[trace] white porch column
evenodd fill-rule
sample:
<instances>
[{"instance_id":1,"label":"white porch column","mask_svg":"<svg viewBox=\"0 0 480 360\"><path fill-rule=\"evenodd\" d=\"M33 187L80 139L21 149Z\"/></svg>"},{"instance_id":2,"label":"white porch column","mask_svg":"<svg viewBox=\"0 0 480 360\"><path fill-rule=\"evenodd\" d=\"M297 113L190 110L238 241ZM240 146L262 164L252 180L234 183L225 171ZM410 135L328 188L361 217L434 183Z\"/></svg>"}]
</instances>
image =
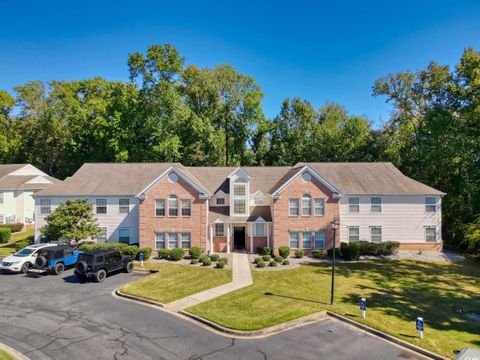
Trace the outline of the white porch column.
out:
<instances>
[{"instance_id":1,"label":"white porch column","mask_svg":"<svg viewBox=\"0 0 480 360\"><path fill-rule=\"evenodd\" d=\"M266 225L267 244L267 247L271 247L270 240L270 225L268 222Z\"/></svg>"},{"instance_id":2,"label":"white porch column","mask_svg":"<svg viewBox=\"0 0 480 360\"><path fill-rule=\"evenodd\" d=\"M230 253L230 241L231 243L230 239L231 237L230 230L230 224L226 224L227 226L227 253Z\"/></svg>"},{"instance_id":3,"label":"white porch column","mask_svg":"<svg viewBox=\"0 0 480 360\"><path fill-rule=\"evenodd\" d=\"M213 243L213 225L211 224L209 224L209 241L210 247L210 251L212 254L214 250Z\"/></svg>"},{"instance_id":4,"label":"white porch column","mask_svg":"<svg viewBox=\"0 0 480 360\"><path fill-rule=\"evenodd\" d=\"M249 228L250 232L250 253L254 253L253 246L253 223L248 223Z\"/></svg>"}]
</instances>

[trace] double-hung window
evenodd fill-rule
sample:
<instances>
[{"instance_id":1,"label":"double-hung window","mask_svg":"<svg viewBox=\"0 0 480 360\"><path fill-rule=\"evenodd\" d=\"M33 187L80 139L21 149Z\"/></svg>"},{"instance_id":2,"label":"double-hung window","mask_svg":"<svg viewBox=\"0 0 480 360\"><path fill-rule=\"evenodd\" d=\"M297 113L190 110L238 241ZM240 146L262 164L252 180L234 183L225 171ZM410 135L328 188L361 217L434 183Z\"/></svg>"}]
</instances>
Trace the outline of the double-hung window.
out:
<instances>
[{"instance_id":1,"label":"double-hung window","mask_svg":"<svg viewBox=\"0 0 480 360\"><path fill-rule=\"evenodd\" d=\"M4 215L2 214L0 214L0 224L4 224Z\"/></svg>"},{"instance_id":2,"label":"double-hung window","mask_svg":"<svg viewBox=\"0 0 480 360\"><path fill-rule=\"evenodd\" d=\"M382 242L382 227L380 226L372 226L371 228L370 226L371 238L371 242L377 242L375 243Z\"/></svg>"},{"instance_id":3,"label":"double-hung window","mask_svg":"<svg viewBox=\"0 0 480 360\"><path fill-rule=\"evenodd\" d=\"M47 215L51 213L51 200L49 199L40 199L40 214L45 215Z\"/></svg>"},{"instance_id":4,"label":"double-hung window","mask_svg":"<svg viewBox=\"0 0 480 360\"><path fill-rule=\"evenodd\" d=\"M163 199L156 199L155 202L155 216L160 217L166 216L165 215L165 200Z\"/></svg>"},{"instance_id":5,"label":"double-hung window","mask_svg":"<svg viewBox=\"0 0 480 360\"><path fill-rule=\"evenodd\" d=\"M246 185L244 184L234 184L234 196L245 196L246 194Z\"/></svg>"},{"instance_id":6,"label":"double-hung window","mask_svg":"<svg viewBox=\"0 0 480 360\"><path fill-rule=\"evenodd\" d=\"M178 198L174 195L170 195L168 201L168 213L170 217L178 216Z\"/></svg>"},{"instance_id":7,"label":"double-hung window","mask_svg":"<svg viewBox=\"0 0 480 360\"><path fill-rule=\"evenodd\" d=\"M98 227L99 232L96 238L97 243L105 243L107 240L107 227Z\"/></svg>"},{"instance_id":8,"label":"double-hung window","mask_svg":"<svg viewBox=\"0 0 480 360\"><path fill-rule=\"evenodd\" d=\"M129 244L130 242L130 233L129 228L119 228L119 241L120 243L124 243Z\"/></svg>"},{"instance_id":9,"label":"double-hung window","mask_svg":"<svg viewBox=\"0 0 480 360\"><path fill-rule=\"evenodd\" d=\"M96 214L107 214L107 200L105 199L96 199Z\"/></svg>"},{"instance_id":10,"label":"double-hung window","mask_svg":"<svg viewBox=\"0 0 480 360\"><path fill-rule=\"evenodd\" d=\"M214 227L214 236L218 237L222 237L225 236L224 229L224 224L222 223L216 223Z\"/></svg>"},{"instance_id":11,"label":"double-hung window","mask_svg":"<svg viewBox=\"0 0 480 360\"><path fill-rule=\"evenodd\" d=\"M290 232L290 248L294 249L298 249L299 245L299 232L293 231L294 232Z\"/></svg>"},{"instance_id":12,"label":"double-hung window","mask_svg":"<svg viewBox=\"0 0 480 360\"><path fill-rule=\"evenodd\" d=\"M311 216L311 210L312 212L311 205L311 196L307 194L304 194L302 198L302 216Z\"/></svg>"},{"instance_id":13,"label":"double-hung window","mask_svg":"<svg viewBox=\"0 0 480 360\"><path fill-rule=\"evenodd\" d=\"M352 197L348 199L349 203L349 212L352 213L358 213L359 211L359 198L357 197Z\"/></svg>"},{"instance_id":14,"label":"double-hung window","mask_svg":"<svg viewBox=\"0 0 480 360\"><path fill-rule=\"evenodd\" d=\"M233 201L233 215L247 215L248 209L248 205L247 201L248 201L249 194L247 194L247 183L233 183L233 197L231 201Z\"/></svg>"},{"instance_id":15,"label":"double-hung window","mask_svg":"<svg viewBox=\"0 0 480 360\"><path fill-rule=\"evenodd\" d=\"M181 235L181 244L183 249L188 249L190 248L191 240L191 233L189 232L182 232Z\"/></svg>"},{"instance_id":16,"label":"double-hung window","mask_svg":"<svg viewBox=\"0 0 480 360\"><path fill-rule=\"evenodd\" d=\"M315 248L320 249L324 249L325 247L325 230L315 231Z\"/></svg>"},{"instance_id":17,"label":"double-hung window","mask_svg":"<svg viewBox=\"0 0 480 360\"><path fill-rule=\"evenodd\" d=\"M436 227L434 226L428 226L426 227L425 228L425 238L426 242L436 242Z\"/></svg>"},{"instance_id":18,"label":"double-hung window","mask_svg":"<svg viewBox=\"0 0 480 360\"><path fill-rule=\"evenodd\" d=\"M264 223L256 223L254 229L254 236L258 237L262 237L266 236L265 225Z\"/></svg>"},{"instance_id":19,"label":"double-hung window","mask_svg":"<svg viewBox=\"0 0 480 360\"><path fill-rule=\"evenodd\" d=\"M242 199L234 199L234 214L245 214L246 210L246 200Z\"/></svg>"},{"instance_id":20,"label":"double-hung window","mask_svg":"<svg viewBox=\"0 0 480 360\"><path fill-rule=\"evenodd\" d=\"M312 247L312 233L310 232L302 232L302 248L309 249Z\"/></svg>"},{"instance_id":21,"label":"double-hung window","mask_svg":"<svg viewBox=\"0 0 480 360\"><path fill-rule=\"evenodd\" d=\"M436 201L435 197L426 197L425 200L426 212L436 212Z\"/></svg>"},{"instance_id":22,"label":"double-hung window","mask_svg":"<svg viewBox=\"0 0 480 360\"><path fill-rule=\"evenodd\" d=\"M3 204L4 202L4 194L1 190L0 192L0 204Z\"/></svg>"},{"instance_id":23,"label":"double-hung window","mask_svg":"<svg viewBox=\"0 0 480 360\"><path fill-rule=\"evenodd\" d=\"M186 217L191 216L191 201L187 199L182 199L181 202L181 215Z\"/></svg>"},{"instance_id":24,"label":"double-hung window","mask_svg":"<svg viewBox=\"0 0 480 360\"><path fill-rule=\"evenodd\" d=\"M178 247L178 233L174 232L169 232L168 235L168 243L169 249L173 249Z\"/></svg>"},{"instance_id":25,"label":"double-hung window","mask_svg":"<svg viewBox=\"0 0 480 360\"><path fill-rule=\"evenodd\" d=\"M299 199L289 199L289 216L298 216L299 214Z\"/></svg>"},{"instance_id":26,"label":"double-hung window","mask_svg":"<svg viewBox=\"0 0 480 360\"><path fill-rule=\"evenodd\" d=\"M359 227L357 226L353 226L348 228L348 240L351 241L358 241L360 240L360 236Z\"/></svg>"},{"instance_id":27,"label":"double-hung window","mask_svg":"<svg viewBox=\"0 0 480 360\"><path fill-rule=\"evenodd\" d=\"M129 199L127 198L125 199L119 199L119 213L121 214L125 214L129 213L130 208L129 207Z\"/></svg>"},{"instance_id":28,"label":"double-hung window","mask_svg":"<svg viewBox=\"0 0 480 360\"><path fill-rule=\"evenodd\" d=\"M325 213L325 206L324 199L318 198L316 198L315 200L314 198L315 216L323 216Z\"/></svg>"},{"instance_id":29,"label":"double-hung window","mask_svg":"<svg viewBox=\"0 0 480 360\"><path fill-rule=\"evenodd\" d=\"M156 232L155 235L155 248L156 250L161 249L165 249L165 233L163 232Z\"/></svg>"},{"instance_id":30,"label":"double-hung window","mask_svg":"<svg viewBox=\"0 0 480 360\"><path fill-rule=\"evenodd\" d=\"M381 197L372 197L371 200L371 212L374 213L381 213L382 211L382 204Z\"/></svg>"}]
</instances>

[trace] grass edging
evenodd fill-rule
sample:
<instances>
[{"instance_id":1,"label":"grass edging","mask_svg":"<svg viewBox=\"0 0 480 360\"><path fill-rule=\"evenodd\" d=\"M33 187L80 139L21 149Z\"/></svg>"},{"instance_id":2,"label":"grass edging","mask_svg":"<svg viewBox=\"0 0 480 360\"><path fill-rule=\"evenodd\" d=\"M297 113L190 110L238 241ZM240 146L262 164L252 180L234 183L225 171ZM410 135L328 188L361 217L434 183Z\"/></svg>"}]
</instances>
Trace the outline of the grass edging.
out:
<instances>
[{"instance_id":1,"label":"grass edging","mask_svg":"<svg viewBox=\"0 0 480 360\"><path fill-rule=\"evenodd\" d=\"M156 306L161 308L165 308L165 304L158 302L157 301L139 297L121 292L119 288L118 288L113 292L118 296L123 297L129 299L140 302L145 303Z\"/></svg>"},{"instance_id":2,"label":"grass edging","mask_svg":"<svg viewBox=\"0 0 480 360\"><path fill-rule=\"evenodd\" d=\"M336 319L349 324L356 327L373 334L386 340L419 353L430 358L437 360L444 360L448 358L413 344L390 335L358 322L351 319L338 314L327 310L326 314Z\"/></svg>"},{"instance_id":3,"label":"grass edging","mask_svg":"<svg viewBox=\"0 0 480 360\"><path fill-rule=\"evenodd\" d=\"M22 354L16 350L2 343L0 343L0 350L2 350L9 355L14 358L20 360L30 360L28 357Z\"/></svg>"}]
</instances>

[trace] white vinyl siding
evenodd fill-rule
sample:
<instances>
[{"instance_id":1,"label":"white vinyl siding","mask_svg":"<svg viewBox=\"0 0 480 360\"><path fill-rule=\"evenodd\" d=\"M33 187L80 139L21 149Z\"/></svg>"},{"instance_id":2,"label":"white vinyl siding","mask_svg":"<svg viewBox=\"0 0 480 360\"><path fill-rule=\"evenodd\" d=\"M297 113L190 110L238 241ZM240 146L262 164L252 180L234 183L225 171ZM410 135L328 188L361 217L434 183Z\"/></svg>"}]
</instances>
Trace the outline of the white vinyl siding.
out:
<instances>
[{"instance_id":1,"label":"white vinyl siding","mask_svg":"<svg viewBox=\"0 0 480 360\"><path fill-rule=\"evenodd\" d=\"M372 197L371 200L371 212L374 213L381 213L382 211L382 204L381 197Z\"/></svg>"},{"instance_id":2,"label":"white vinyl siding","mask_svg":"<svg viewBox=\"0 0 480 360\"><path fill-rule=\"evenodd\" d=\"M349 203L349 212L352 213L357 213L360 211L359 202L359 198L357 197L352 197L348 199Z\"/></svg>"},{"instance_id":3,"label":"white vinyl siding","mask_svg":"<svg viewBox=\"0 0 480 360\"><path fill-rule=\"evenodd\" d=\"M371 242L375 242L377 243L382 242L382 227L378 226L372 226L371 228L370 226L371 238Z\"/></svg>"},{"instance_id":4,"label":"white vinyl siding","mask_svg":"<svg viewBox=\"0 0 480 360\"><path fill-rule=\"evenodd\" d=\"M222 237L225 236L224 225L223 223L216 223L214 227L214 236L218 237Z\"/></svg>"},{"instance_id":5,"label":"white vinyl siding","mask_svg":"<svg viewBox=\"0 0 480 360\"><path fill-rule=\"evenodd\" d=\"M293 231L289 233L290 240L289 244L291 249L298 249L299 245L299 232Z\"/></svg>"},{"instance_id":6,"label":"white vinyl siding","mask_svg":"<svg viewBox=\"0 0 480 360\"><path fill-rule=\"evenodd\" d=\"M299 199L289 199L289 216L298 216L299 214Z\"/></svg>"},{"instance_id":7,"label":"white vinyl siding","mask_svg":"<svg viewBox=\"0 0 480 360\"><path fill-rule=\"evenodd\" d=\"M348 228L348 240L351 241L359 241L360 239L360 231L358 226L352 226Z\"/></svg>"}]
</instances>

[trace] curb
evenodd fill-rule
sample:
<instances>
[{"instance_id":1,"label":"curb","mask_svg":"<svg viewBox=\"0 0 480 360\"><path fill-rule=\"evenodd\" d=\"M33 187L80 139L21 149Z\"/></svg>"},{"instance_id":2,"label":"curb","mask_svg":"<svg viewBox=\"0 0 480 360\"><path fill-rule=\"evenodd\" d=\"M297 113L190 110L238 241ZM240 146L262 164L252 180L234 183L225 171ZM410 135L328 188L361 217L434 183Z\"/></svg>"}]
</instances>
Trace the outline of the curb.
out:
<instances>
[{"instance_id":1,"label":"curb","mask_svg":"<svg viewBox=\"0 0 480 360\"><path fill-rule=\"evenodd\" d=\"M17 359L22 360L28 360L30 359L16 350L2 343L0 343L0 349L5 351L6 352L10 355Z\"/></svg>"},{"instance_id":2,"label":"curb","mask_svg":"<svg viewBox=\"0 0 480 360\"><path fill-rule=\"evenodd\" d=\"M127 294L122 292L118 289L115 289L114 292L117 296L144 303L158 307L162 308L162 309L166 308L164 304L153 300L142 298L132 295Z\"/></svg>"},{"instance_id":3,"label":"curb","mask_svg":"<svg viewBox=\"0 0 480 360\"><path fill-rule=\"evenodd\" d=\"M135 269L135 267L133 273L148 274L153 274L159 272L159 270L149 269L151 270L147 269Z\"/></svg>"},{"instance_id":4,"label":"curb","mask_svg":"<svg viewBox=\"0 0 480 360\"><path fill-rule=\"evenodd\" d=\"M390 335L370 327L338 314L326 310L327 315L341 321L375 335L381 338L391 342L419 353L424 356L437 360L444 360L448 358L436 353L430 351L413 344Z\"/></svg>"},{"instance_id":5,"label":"curb","mask_svg":"<svg viewBox=\"0 0 480 360\"><path fill-rule=\"evenodd\" d=\"M194 314L181 310L178 313L223 333L236 336L245 337L262 337L272 335L281 331L288 330L322 320L327 318L327 311L322 311L293 320L258 330L248 331L237 330L225 327Z\"/></svg>"}]
</instances>

